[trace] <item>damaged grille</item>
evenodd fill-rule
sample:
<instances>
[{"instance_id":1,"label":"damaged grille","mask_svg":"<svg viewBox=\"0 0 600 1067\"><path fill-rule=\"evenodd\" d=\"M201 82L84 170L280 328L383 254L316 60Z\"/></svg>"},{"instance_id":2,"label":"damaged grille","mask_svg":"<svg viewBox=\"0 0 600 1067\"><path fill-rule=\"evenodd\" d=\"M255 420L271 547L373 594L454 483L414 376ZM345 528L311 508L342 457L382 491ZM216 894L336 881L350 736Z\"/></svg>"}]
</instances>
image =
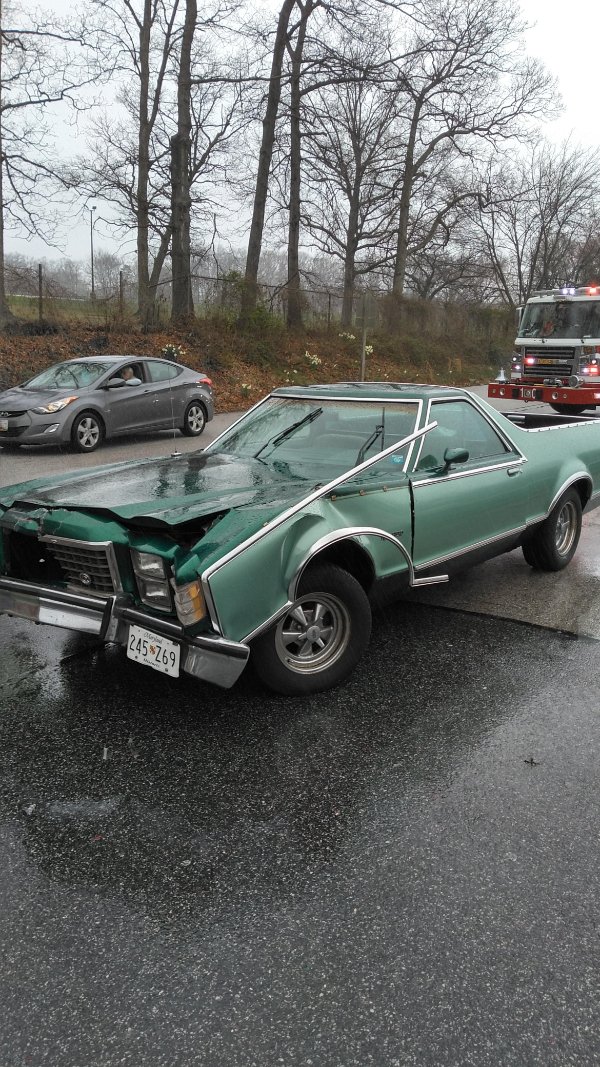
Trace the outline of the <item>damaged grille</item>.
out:
<instances>
[{"instance_id":1,"label":"damaged grille","mask_svg":"<svg viewBox=\"0 0 600 1067\"><path fill-rule=\"evenodd\" d=\"M90 543L61 538L39 538L12 531L9 537L10 576L25 580L41 582L48 585L65 584L69 587L109 596L121 588L112 544L108 542Z\"/></svg>"}]
</instances>

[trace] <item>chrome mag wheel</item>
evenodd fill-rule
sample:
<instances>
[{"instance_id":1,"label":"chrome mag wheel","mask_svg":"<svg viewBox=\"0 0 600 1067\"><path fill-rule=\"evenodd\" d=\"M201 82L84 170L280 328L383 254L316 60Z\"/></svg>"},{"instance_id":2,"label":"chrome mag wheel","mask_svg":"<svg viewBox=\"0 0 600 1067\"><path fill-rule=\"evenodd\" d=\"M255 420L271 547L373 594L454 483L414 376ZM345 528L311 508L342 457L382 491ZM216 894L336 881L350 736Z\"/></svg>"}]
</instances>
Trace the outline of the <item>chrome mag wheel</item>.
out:
<instances>
[{"instance_id":1,"label":"chrome mag wheel","mask_svg":"<svg viewBox=\"0 0 600 1067\"><path fill-rule=\"evenodd\" d=\"M579 525L579 516L573 499L566 500L558 513L556 520L555 535L555 544L558 555L564 556L568 554L578 533Z\"/></svg>"},{"instance_id":2,"label":"chrome mag wheel","mask_svg":"<svg viewBox=\"0 0 600 1067\"><path fill-rule=\"evenodd\" d=\"M347 650L350 634L350 617L345 605L337 598L330 594L312 593L299 598L287 614L276 626L275 647L280 660L291 670L303 673L314 673L331 666Z\"/></svg>"},{"instance_id":3,"label":"chrome mag wheel","mask_svg":"<svg viewBox=\"0 0 600 1067\"><path fill-rule=\"evenodd\" d=\"M300 583L297 597L275 624L254 640L252 647L253 661L259 677L271 690L288 695L300 695L322 691L345 682L367 649L371 630L371 609L368 595L355 576L334 563L317 561L308 568Z\"/></svg>"}]
</instances>

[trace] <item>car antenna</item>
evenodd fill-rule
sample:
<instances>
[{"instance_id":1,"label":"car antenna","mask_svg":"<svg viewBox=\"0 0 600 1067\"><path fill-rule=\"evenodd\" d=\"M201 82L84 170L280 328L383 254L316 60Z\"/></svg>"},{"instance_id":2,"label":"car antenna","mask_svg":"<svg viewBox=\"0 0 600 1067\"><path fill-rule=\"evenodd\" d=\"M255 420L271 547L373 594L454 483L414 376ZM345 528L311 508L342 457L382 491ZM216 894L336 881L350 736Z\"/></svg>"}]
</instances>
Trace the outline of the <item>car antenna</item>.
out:
<instances>
[{"instance_id":1,"label":"car antenna","mask_svg":"<svg viewBox=\"0 0 600 1067\"><path fill-rule=\"evenodd\" d=\"M171 424L174 446L174 451L171 452L171 458L181 457L182 453L177 447L175 436L176 432L173 405L173 399L172 380L170 377L169 382L169 389L171 413Z\"/></svg>"}]
</instances>

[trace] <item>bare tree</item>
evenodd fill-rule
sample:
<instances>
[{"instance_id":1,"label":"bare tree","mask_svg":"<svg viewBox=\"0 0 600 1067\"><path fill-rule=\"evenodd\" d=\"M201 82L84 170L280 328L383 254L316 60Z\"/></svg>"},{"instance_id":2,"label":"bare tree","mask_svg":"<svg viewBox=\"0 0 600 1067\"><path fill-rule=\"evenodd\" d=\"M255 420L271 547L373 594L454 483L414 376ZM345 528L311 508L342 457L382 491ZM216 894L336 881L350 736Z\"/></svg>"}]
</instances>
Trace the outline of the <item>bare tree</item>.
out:
<instances>
[{"instance_id":1,"label":"bare tree","mask_svg":"<svg viewBox=\"0 0 600 1067\"><path fill-rule=\"evenodd\" d=\"M287 40L287 49L290 60L290 144L289 177L287 310L287 326L298 327L302 320L299 255L301 212L301 103L302 96L301 82L303 59L308 20L315 10L322 5L322 0L297 0L299 15L297 23Z\"/></svg>"},{"instance_id":2,"label":"bare tree","mask_svg":"<svg viewBox=\"0 0 600 1067\"><path fill-rule=\"evenodd\" d=\"M165 5L159 0L90 0L94 14L93 27L104 50L112 62L121 114L115 122L115 111L94 121L92 127L94 159L80 161L78 172L74 177L81 191L112 204L121 212L125 207L126 218L118 218L117 223L125 233L133 217L136 236L138 291L138 313L144 326L151 320L157 288L170 242L170 235L163 218L171 212L163 207L165 199L169 200L168 184L162 174L156 178L157 155L155 130L161 109L172 58L180 38L179 0L171 0ZM162 216L162 226L156 216L159 209Z\"/></svg>"},{"instance_id":3,"label":"bare tree","mask_svg":"<svg viewBox=\"0 0 600 1067\"><path fill-rule=\"evenodd\" d=\"M527 120L548 109L552 80L538 62L523 56L522 34L524 27L515 4L496 0L428 0L422 7L421 24L414 29L410 46L404 50L413 57L397 66L396 81L409 102L404 150L399 160L399 187L398 220L393 287L398 295L404 291L409 250L410 221L416 184L426 182L436 155L448 146L456 153L473 153L477 144L495 145L500 141L523 135ZM457 203L456 196L466 195L454 191L448 204L438 205L422 240L424 248Z\"/></svg>"},{"instance_id":4,"label":"bare tree","mask_svg":"<svg viewBox=\"0 0 600 1067\"><path fill-rule=\"evenodd\" d=\"M585 249L593 249L595 239L591 224L600 211L600 152L573 147L568 141L556 147L541 141L529 157L488 170L482 208L475 216L481 252L488 260L498 296L510 305L523 303L534 290L572 282L574 275L581 276L585 263Z\"/></svg>"},{"instance_id":5,"label":"bare tree","mask_svg":"<svg viewBox=\"0 0 600 1067\"><path fill-rule=\"evenodd\" d=\"M222 160L229 143L243 127L246 121L240 113L241 77L234 63L215 62L204 38L202 61L194 60L194 38L200 28L205 36L207 30L216 28L238 8L237 0L221 1L211 9L204 7L200 23L198 19L197 0L186 0L185 15L177 64L177 131L170 140L171 178L171 197L172 321L181 324L193 316L191 259L192 208L207 221L207 197L202 200L194 188L207 180L218 169L217 158ZM213 218L212 233L204 235L204 246L213 242L217 227ZM167 126L163 116L163 129Z\"/></svg>"},{"instance_id":6,"label":"bare tree","mask_svg":"<svg viewBox=\"0 0 600 1067\"><path fill-rule=\"evenodd\" d=\"M186 4L173 0L165 6L160 0L94 0L98 17L107 28L101 40L114 65L120 116L115 121L115 107L90 124L92 159L80 159L73 179L83 194L103 200L109 208L113 229L124 238L134 232L136 241L138 284L138 313L144 326L152 321L157 294L171 246L173 251L175 319L192 314L190 260L194 232L202 223L210 228L209 241L213 239L213 209L206 194L201 205L196 189L219 169L218 159L237 130L234 118L239 106L239 78L226 57L215 62L209 34L231 10L231 4L211 3L198 15L195 0ZM195 43L201 31L203 35L201 51Z\"/></svg>"},{"instance_id":7,"label":"bare tree","mask_svg":"<svg viewBox=\"0 0 600 1067\"><path fill-rule=\"evenodd\" d=\"M305 143L306 149L304 222L321 252L340 260L343 272L342 325L349 326L352 320L355 280L362 275L379 271L388 261L393 219L393 187L397 172L396 159L401 146L398 131L398 97L369 75L369 68L378 54L372 45L361 47L351 41L349 63L355 70L354 80L341 85L321 89L310 98L305 115ZM385 61L385 49L379 55Z\"/></svg>"},{"instance_id":8,"label":"bare tree","mask_svg":"<svg viewBox=\"0 0 600 1067\"><path fill-rule=\"evenodd\" d=\"M192 122L191 105L192 49L197 19L197 0L185 0L185 16L181 41L177 82L177 130L171 139L171 219L172 241L171 253L172 269L172 321L181 325L193 316L193 302L191 282L190 218L191 198L190 191L191 179L190 170L191 126Z\"/></svg>"},{"instance_id":9,"label":"bare tree","mask_svg":"<svg viewBox=\"0 0 600 1067\"><path fill-rule=\"evenodd\" d=\"M281 97L284 58L288 41L290 20L297 0L283 0L279 13L273 46L267 93L262 121L262 134L259 152L252 213L245 268L245 283L242 302L242 320L246 319L256 303L258 278L270 173L273 154L276 126Z\"/></svg>"},{"instance_id":10,"label":"bare tree","mask_svg":"<svg viewBox=\"0 0 600 1067\"><path fill-rule=\"evenodd\" d=\"M37 234L52 240L55 228L54 206L65 190L61 182L50 123L45 117L51 106L64 102L71 106L83 106L80 91L89 80L81 32L75 27L20 10L18 20L10 6L0 13L0 330L14 324L15 318L7 306L4 278L4 229L14 227L31 235Z\"/></svg>"}]
</instances>

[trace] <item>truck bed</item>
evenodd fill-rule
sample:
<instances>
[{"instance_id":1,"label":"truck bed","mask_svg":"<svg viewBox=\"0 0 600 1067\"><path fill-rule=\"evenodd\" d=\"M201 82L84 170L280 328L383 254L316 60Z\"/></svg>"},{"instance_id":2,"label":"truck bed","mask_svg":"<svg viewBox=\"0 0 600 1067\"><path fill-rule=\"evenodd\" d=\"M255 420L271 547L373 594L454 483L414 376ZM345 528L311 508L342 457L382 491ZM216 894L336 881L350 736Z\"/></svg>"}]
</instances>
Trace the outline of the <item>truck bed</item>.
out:
<instances>
[{"instance_id":1,"label":"truck bed","mask_svg":"<svg viewBox=\"0 0 600 1067\"><path fill-rule=\"evenodd\" d=\"M502 412L503 416L524 430L583 423L592 423L600 421L600 416L595 414L563 415L551 412L532 412L516 411L512 412Z\"/></svg>"}]
</instances>

